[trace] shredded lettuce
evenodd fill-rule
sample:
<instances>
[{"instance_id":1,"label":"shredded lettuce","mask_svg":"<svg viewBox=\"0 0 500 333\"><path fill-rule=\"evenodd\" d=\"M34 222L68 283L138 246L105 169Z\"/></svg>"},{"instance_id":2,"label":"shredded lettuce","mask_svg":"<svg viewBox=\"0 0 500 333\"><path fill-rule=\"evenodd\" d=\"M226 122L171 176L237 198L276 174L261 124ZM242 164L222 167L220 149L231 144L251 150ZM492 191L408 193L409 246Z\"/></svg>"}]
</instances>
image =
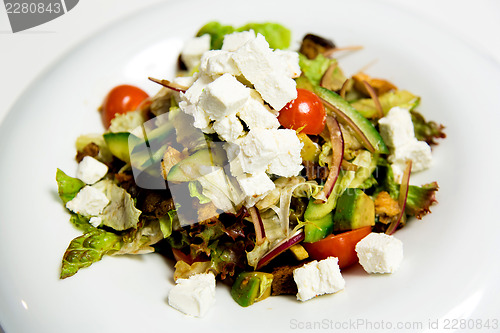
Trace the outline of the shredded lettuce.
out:
<instances>
[{"instance_id":1,"label":"shredded lettuce","mask_svg":"<svg viewBox=\"0 0 500 333\"><path fill-rule=\"evenodd\" d=\"M377 159L379 158L373 156L369 151L363 150L358 155L351 163L359 167L358 168L355 173L354 179L352 181L349 186L351 188L359 188L363 183L369 179L375 170L377 165Z\"/></svg>"},{"instance_id":2,"label":"shredded lettuce","mask_svg":"<svg viewBox=\"0 0 500 333\"><path fill-rule=\"evenodd\" d=\"M242 201L242 195L238 188L234 185L232 181L226 173L223 168L217 168L216 170L205 175L197 179L203 188L202 194L211 200L216 207L226 212L234 214Z\"/></svg>"},{"instance_id":3,"label":"shredded lettuce","mask_svg":"<svg viewBox=\"0 0 500 333\"><path fill-rule=\"evenodd\" d=\"M203 189L201 185L198 181L190 181L188 186L189 190L190 196L194 198L198 198L200 204L205 204L211 202L210 198L209 198L202 193Z\"/></svg>"},{"instance_id":4,"label":"shredded lettuce","mask_svg":"<svg viewBox=\"0 0 500 333\"><path fill-rule=\"evenodd\" d=\"M129 193L109 180L103 180L92 186L102 191L110 201L110 202L99 216L102 220L103 224L116 230L119 231L125 230L131 228L136 228L141 214L141 211L136 208L134 202Z\"/></svg>"}]
</instances>

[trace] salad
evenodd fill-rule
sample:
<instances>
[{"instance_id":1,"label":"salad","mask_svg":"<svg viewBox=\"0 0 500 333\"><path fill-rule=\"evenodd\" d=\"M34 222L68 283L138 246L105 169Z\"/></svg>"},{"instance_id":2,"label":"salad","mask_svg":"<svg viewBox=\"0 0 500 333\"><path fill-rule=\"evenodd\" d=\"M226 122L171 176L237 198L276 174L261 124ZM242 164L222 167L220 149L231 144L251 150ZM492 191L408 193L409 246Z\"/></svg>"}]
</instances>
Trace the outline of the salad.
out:
<instances>
[{"instance_id":1,"label":"salad","mask_svg":"<svg viewBox=\"0 0 500 333\"><path fill-rule=\"evenodd\" d=\"M125 85L116 86L106 96L100 109L104 126L103 133L80 135L76 141L78 169L74 178L58 169L56 174L59 196L70 214L70 222L83 233L71 241L62 258L61 279L67 278L100 260L104 255L145 254L155 252L174 260L176 286L169 292L169 304L188 315L203 316L213 303L216 281L230 285L232 298L241 306L248 306L272 295L295 294L301 302L323 294L334 293L345 288L341 271L359 262L368 273L393 273L403 258L401 242L392 235L414 217L422 220L436 201L437 183L410 185L411 174L432 167L432 146L445 136L442 125L427 120L416 110L421 98L386 81L361 72L346 76L335 57L339 52L356 48L338 48L332 40L311 34L305 36L298 51L290 51L291 31L277 23L251 23L238 28L211 21L201 28L196 36L186 42L178 61L178 76L174 78L149 78L162 86L152 98L137 86Z\"/></svg>"}]
</instances>

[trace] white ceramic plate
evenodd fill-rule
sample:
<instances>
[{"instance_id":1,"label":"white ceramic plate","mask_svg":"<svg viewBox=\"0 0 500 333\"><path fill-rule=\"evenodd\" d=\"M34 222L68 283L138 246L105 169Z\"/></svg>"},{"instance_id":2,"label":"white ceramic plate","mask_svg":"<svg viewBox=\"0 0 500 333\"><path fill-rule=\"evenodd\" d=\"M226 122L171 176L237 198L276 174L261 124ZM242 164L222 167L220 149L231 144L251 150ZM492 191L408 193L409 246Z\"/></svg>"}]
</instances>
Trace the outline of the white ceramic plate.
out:
<instances>
[{"instance_id":1,"label":"white ceramic plate","mask_svg":"<svg viewBox=\"0 0 500 333\"><path fill-rule=\"evenodd\" d=\"M500 245L496 242L500 229L495 209L498 205L500 182L497 174L498 150L492 143L499 143L500 71L494 64L447 33L420 20L411 13L370 1L258 1L244 2L213 0L177 2L158 7L126 20L81 45L33 83L7 116L0 129L0 322L6 332L157 332L178 329L194 330L283 331L314 327L322 329L344 328L352 330L402 327L417 331L433 328L438 319L442 329L446 319L467 319L467 325L490 319L490 331L500 309L499 266ZM177 55L184 41L209 19L232 24L242 24L248 21L278 21L293 29L294 48L305 33L311 32L333 38L338 45L363 45L365 49L342 59L341 64L350 74L375 60L368 73L389 79L399 86L422 96L421 113L446 125L448 138L435 149L434 168L413 179L417 184L437 179L440 185L439 204L421 221L414 220L397 234L405 245L405 259L400 270L392 276L370 276L358 267L345 271L346 287L342 292L301 303L292 296L271 298L244 309L232 301L225 286L217 289L217 303L204 319L189 318L170 308L165 302L168 290L172 287L172 267L158 255L107 258L69 279L58 280L60 261L68 242L79 233L67 222L69 217L56 194L55 172L58 167L73 175L75 169L73 141L79 134L102 131L96 108L109 88L124 82L136 84L153 93L159 88L146 80L147 76L172 78Z\"/></svg>"}]
</instances>

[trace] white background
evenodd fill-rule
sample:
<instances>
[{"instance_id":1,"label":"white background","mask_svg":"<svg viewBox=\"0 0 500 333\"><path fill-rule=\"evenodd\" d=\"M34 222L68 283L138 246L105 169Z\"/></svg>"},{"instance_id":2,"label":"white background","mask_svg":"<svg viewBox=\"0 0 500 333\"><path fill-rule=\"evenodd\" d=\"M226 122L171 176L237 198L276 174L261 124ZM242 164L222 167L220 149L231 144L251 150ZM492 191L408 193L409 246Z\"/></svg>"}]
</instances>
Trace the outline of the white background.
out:
<instances>
[{"instance_id":1,"label":"white background","mask_svg":"<svg viewBox=\"0 0 500 333\"><path fill-rule=\"evenodd\" d=\"M147 7L172 0L81 0L79 4L67 14L43 25L24 32L12 34L5 9L0 5L0 122L25 89L41 75L49 67L54 64L79 43L118 21L135 14ZM500 66L500 0L377 0L390 3L413 12L431 24L439 26L457 35L466 43L479 52L486 55ZM146 31L130 38L138 38ZM188 13L178 13L185 16L188 20ZM422 52L433 52L433 50L422 50ZM110 52L119 52L119 50L110 50Z\"/></svg>"},{"instance_id":2,"label":"white background","mask_svg":"<svg viewBox=\"0 0 500 333\"><path fill-rule=\"evenodd\" d=\"M81 42L116 22L139 12L145 8L174 0L81 0L76 7L65 15L45 24L26 31L12 34L5 9L0 7L0 122L13 104L27 87L32 82L50 66L54 64L70 50ZM500 0L377 0L388 2L416 13L431 24L437 25L458 35L468 44L483 54L487 54L500 65ZM141 32L136 35L130 38L140 38ZM422 50L422 52L433 52L433 50ZM185 13L187 20L189 13ZM110 50L111 53L119 50Z\"/></svg>"}]
</instances>

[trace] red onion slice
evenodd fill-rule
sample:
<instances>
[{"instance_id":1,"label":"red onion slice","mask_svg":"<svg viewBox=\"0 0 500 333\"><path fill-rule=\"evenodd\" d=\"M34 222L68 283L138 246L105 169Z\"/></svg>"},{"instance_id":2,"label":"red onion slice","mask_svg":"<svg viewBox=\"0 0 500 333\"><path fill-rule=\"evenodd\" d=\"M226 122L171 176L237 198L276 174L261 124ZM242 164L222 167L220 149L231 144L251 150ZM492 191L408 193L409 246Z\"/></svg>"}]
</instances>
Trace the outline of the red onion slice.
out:
<instances>
[{"instance_id":1,"label":"red onion slice","mask_svg":"<svg viewBox=\"0 0 500 333\"><path fill-rule=\"evenodd\" d=\"M278 244L261 258L257 264L256 269L257 270L266 265L273 259L294 245L300 242L304 239L305 235L302 228L289 238L285 239Z\"/></svg>"},{"instance_id":2,"label":"red onion slice","mask_svg":"<svg viewBox=\"0 0 500 333\"><path fill-rule=\"evenodd\" d=\"M321 100L325 106L335 113L336 116L344 123L351 127L357 137L366 149L373 153L375 152L375 149L371 143L363 132L349 116L338 108L324 99L320 97Z\"/></svg>"},{"instance_id":3,"label":"red onion slice","mask_svg":"<svg viewBox=\"0 0 500 333\"><path fill-rule=\"evenodd\" d=\"M387 230L386 229L386 234L392 235L396 230L402 220L403 222L406 217L405 211L408 194L410 177L412 164L410 159L407 163L403 176L400 188L399 198L398 199L398 203L401 208L401 212L398 218L392 221Z\"/></svg>"},{"instance_id":4,"label":"red onion slice","mask_svg":"<svg viewBox=\"0 0 500 333\"><path fill-rule=\"evenodd\" d=\"M148 77L148 79L165 87L173 90L179 92L185 93L188 88L189 87L182 86L174 83L167 80L162 79L162 80L157 79L150 77Z\"/></svg>"},{"instance_id":5,"label":"red onion slice","mask_svg":"<svg viewBox=\"0 0 500 333\"><path fill-rule=\"evenodd\" d=\"M256 245L261 245L266 237L264 226L259 212L257 208L255 207L248 208L252 221L254 225L256 237Z\"/></svg>"},{"instance_id":6,"label":"red onion slice","mask_svg":"<svg viewBox=\"0 0 500 333\"><path fill-rule=\"evenodd\" d=\"M384 112L377 94L374 89L367 81L363 81L363 83L369 94L375 105L375 107L377 111L377 117L380 118L384 117Z\"/></svg>"},{"instance_id":7,"label":"red onion slice","mask_svg":"<svg viewBox=\"0 0 500 333\"><path fill-rule=\"evenodd\" d=\"M332 159L332 163L329 167L329 173L326 181L322 191L315 197L319 203L327 201L333 190L335 184L338 178L343 159L344 153L344 141L341 129L339 124L337 120L332 116L326 116L326 124L330 134L330 139L332 147L333 154Z\"/></svg>"}]
</instances>

